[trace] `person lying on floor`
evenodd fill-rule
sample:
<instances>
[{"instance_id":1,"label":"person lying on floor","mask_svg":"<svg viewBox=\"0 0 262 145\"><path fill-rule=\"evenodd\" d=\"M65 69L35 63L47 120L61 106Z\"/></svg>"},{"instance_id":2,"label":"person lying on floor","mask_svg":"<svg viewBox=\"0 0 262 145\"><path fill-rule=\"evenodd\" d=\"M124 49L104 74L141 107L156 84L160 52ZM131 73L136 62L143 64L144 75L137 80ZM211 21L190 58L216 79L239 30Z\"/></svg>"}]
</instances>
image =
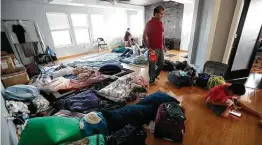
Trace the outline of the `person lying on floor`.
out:
<instances>
[{"instance_id":1,"label":"person lying on floor","mask_svg":"<svg viewBox=\"0 0 262 145\"><path fill-rule=\"evenodd\" d=\"M130 57L131 55L135 56L140 55L140 48L138 44L137 44L133 38L131 40L131 47L127 48L126 49L123 53L123 54L119 56L123 57Z\"/></svg>"},{"instance_id":2,"label":"person lying on floor","mask_svg":"<svg viewBox=\"0 0 262 145\"><path fill-rule=\"evenodd\" d=\"M234 83L230 85L223 85L212 88L208 93L205 98L206 103L208 108L209 108L219 116L225 117L229 116L229 114L230 110L234 109L235 110L241 109L244 111L257 117L261 120L259 124L262 126L262 113L260 113L250 108L243 103L239 101L240 97L245 94L246 90L244 85L242 84ZM234 98L236 100L233 100L233 96Z\"/></svg>"}]
</instances>

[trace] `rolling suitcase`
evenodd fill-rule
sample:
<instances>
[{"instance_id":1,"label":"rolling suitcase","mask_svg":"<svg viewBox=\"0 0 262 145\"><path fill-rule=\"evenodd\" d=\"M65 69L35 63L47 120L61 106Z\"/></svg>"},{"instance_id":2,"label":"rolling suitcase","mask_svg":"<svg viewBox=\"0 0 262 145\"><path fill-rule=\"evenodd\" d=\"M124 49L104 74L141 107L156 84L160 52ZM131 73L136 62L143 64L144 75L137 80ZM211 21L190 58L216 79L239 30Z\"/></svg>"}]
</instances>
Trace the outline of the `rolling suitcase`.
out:
<instances>
[{"instance_id":1,"label":"rolling suitcase","mask_svg":"<svg viewBox=\"0 0 262 145\"><path fill-rule=\"evenodd\" d=\"M180 73L184 71L171 71L173 72L169 72L168 75L168 81L175 85L176 87L180 88L185 86L189 86L193 83L192 82L191 76L190 76L185 73L183 75Z\"/></svg>"}]
</instances>

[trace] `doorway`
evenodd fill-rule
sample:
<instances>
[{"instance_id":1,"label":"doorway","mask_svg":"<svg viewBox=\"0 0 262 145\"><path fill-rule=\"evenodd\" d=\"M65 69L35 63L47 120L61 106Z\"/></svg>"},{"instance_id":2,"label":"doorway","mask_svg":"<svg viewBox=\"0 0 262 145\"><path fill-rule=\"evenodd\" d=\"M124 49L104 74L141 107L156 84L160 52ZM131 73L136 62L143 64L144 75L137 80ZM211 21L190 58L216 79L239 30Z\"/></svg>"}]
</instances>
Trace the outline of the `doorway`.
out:
<instances>
[{"instance_id":1,"label":"doorway","mask_svg":"<svg viewBox=\"0 0 262 145\"><path fill-rule=\"evenodd\" d=\"M246 82L246 86L249 86L253 88L257 88L261 83L262 78L262 74L251 73L251 71L257 52L261 46L262 30L262 19L260 19L258 15L262 13L262 0L245 0L244 2L243 9L238 26L235 39L232 48L228 64L229 66L228 72L226 78L227 80L232 82L237 81Z\"/></svg>"}]
</instances>

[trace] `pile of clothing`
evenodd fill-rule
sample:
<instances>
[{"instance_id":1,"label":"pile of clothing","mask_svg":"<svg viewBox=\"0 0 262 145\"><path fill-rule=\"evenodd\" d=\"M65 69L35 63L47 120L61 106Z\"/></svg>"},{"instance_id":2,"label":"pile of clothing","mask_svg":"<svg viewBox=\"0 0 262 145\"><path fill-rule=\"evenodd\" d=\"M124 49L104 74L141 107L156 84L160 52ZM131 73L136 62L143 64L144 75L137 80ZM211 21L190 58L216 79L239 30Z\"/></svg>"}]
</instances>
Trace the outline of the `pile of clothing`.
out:
<instances>
[{"instance_id":1,"label":"pile of clothing","mask_svg":"<svg viewBox=\"0 0 262 145\"><path fill-rule=\"evenodd\" d=\"M132 71L127 72L122 66L117 63L107 63L96 56L94 56L88 60L85 60L80 63L73 62L60 65L44 71L40 74L32 77L28 85L17 85L9 87L5 90L4 95L7 108L10 113L15 119L14 121L16 125L20 125L18 133L20 140L18 145L53 144L77 144L81 142L87 144L94 143L98 141L105 144L115 144L117 138L127 138L124 136L119 137L119 134L127 134L128 137L132 131L133 137L125 140L134 141L130 144L141 144L137 142L145 142L146 134L141 125L147 124L155 118L158 107L161 103L176 101L174 98L162 92L157 92L147 96L147 83L143 77L136 74L130 74ZM136 100L140 98L139 103L132 105L126 105L130 102ZM104 60L110 60L116 56L111 55ZM127 141L122 143L128 145ZM55 94L59 94L58 98ZM97 61L91 59L98 59Z\"/></svg>"},{"instance_id":2,"label":"pile of clothing","mask_svg":"<svg viewBox=\"0 0 262 145\"><path fill-rule=\"evenodd\" d=\"M14 123L15 121L15 124L19 125L23 124L28 117L33 117L37 115L37 114L41 114L48 110L50 108L49 104L50 104L48 100L41 95L39 90L36 87L28 85L14 85L16 86L11 86L5 89L3 93L6 103L6 107L10 114L11 115L15 118Z\"/></svg>"},{"instance_id":3,"label":"pile of clothing","mask_svg":"<svg viewBox=\"0 0 262 145\"><path fill-rule=\"evenodd\" d=\"M116 109L108 110L104 108L98 111L92 111L88 113L80 113L73 111L61 110L52 116L29 119L26 124L20 138L19 145L34 145L36 144L40 145L53 144L70 144L74 145L83 143L88 145L95 144L104 144L113 145L116 143L120 145L138 144L139 145L145 144L146 134L142 127L145 124L149 124L150 121L155 119L158 108L162 103L171 102L179 103L176 99L163 92L156 92L143 99L136 104L121 107ZM80 93L83 94L89 94L85 101L86 103L88 98L95 103L87 103L90 108L99 105L99 98L95 96L95 93L89 90L85 90ZM72 103L74 101L68 101L65 105ZM121 138L122 142L119 142L119 138ZM83 99L83 97L79 96L78 97ZM72 96L67 99L74 97Z\"/></svg>"}]
</instances>

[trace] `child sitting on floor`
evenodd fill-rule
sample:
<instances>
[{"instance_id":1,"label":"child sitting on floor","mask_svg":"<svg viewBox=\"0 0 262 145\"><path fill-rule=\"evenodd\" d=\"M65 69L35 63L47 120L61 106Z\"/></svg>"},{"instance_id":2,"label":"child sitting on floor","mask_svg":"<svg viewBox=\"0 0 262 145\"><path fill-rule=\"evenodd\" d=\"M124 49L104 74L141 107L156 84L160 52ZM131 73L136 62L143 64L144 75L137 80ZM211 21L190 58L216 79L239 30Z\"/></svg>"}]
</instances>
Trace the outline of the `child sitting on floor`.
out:
<instances>
[{"instance_id":1,"label":"child sitting on floor","mask_svg":"<svg viewBox=\"0 0 262 145\"><path fill-rule=\"evenodd\" d=\"M208 93L205 99L207 104L208 109L209 108L217 114L218 116L227 117L229 114L230 109L234 106L233 96L240 96L245 94L245 86L242 84L235 84L237 83L230 85L223 85L212 88Z\"/></svg>"},{"instance_id":2,"label":"child sitting on floor","mask_svg":"<svg viewBox=\"0 0 262 145\"><path fill-rule=\"evenodd\" d=\"M242 84L234 83L230 85L223 85L212 88L208 93L205 99L206 102L208 107L209 108L213 111L219 116L226 117L229 115L229 111L232 109L236 110L240 109L246 112L259 118L260 120L259 124L262 128L262 113L255 110L246 105L239 100L240 96L244 95L246 91L245 86ZM233 99L234 96L234 101Z\"/></svg>"}]
</instances>

